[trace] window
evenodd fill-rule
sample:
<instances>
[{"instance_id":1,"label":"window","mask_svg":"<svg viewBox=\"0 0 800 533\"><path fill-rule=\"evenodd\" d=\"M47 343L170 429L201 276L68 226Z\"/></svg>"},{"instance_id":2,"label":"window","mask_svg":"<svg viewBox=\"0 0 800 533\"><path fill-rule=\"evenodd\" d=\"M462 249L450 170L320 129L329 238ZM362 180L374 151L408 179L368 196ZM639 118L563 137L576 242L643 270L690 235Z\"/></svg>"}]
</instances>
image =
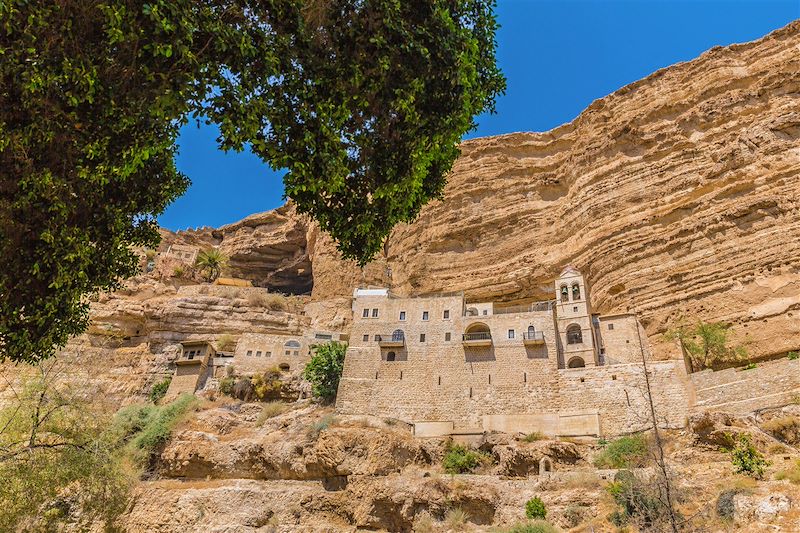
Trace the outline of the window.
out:
<instances>
[{"instance_id":1,"label":"window","mask_svg":"<svg viewBox=\"0 0 800 533\"><path fill-rule=\"evenodd\" d=\"M381 336L377 334L375 335L374 336L374 341L378 342L379 340L380 342Z\"/></svg>"},{"instance_id":2,"label":"window","mask_svg":"<svg viewBox=\"0 0 800 533\"><path fill-rule=\"evenodd\" d=\"M194 359L195 351L193 350L189 352L187 358L191 360Z\"/></svg>"},{"instance_id":3,"label":"window","mask_svg":"<svg viewBox=\"0 0 800 533\"><path fill-rule=\"evenodd\" d=\"M399 320L401 321L405 321L406 319L406 312L404 311L400 311Z\"/></svg>"},{"instance_id":4,"label":"window","mask_svg":"<svg viewBox=\"0 0 800 533\"><path fill-rule=\"evenodd\" d=\"M451 334L450 332L446 332L445 335L445 341L450 341L451 339Z\"/></svg>"},{"instance_id":5,"label":"window","mask_svg":"<svg viewBox=\"0 0 800 533\"><path fill-rule=\"evenodd\" d=\"M325 340L332 340L332 334L315 333L315 337L316 339Z\"/></svg>"},{"instance_id":6,"label":"window","mask_svg":"<svg viewBox=\"0 0 800 533\"><path fill-rule=\"evenodd\" d=\"M609 323L608 326L608 330L612 330L614 329L614 325L613 323Z\"/></svg>"},{"instance_id":7,"label":"window","mask_svg":"<svg viewBox=\"0 0 800 533\"><path fill-rule=\"evenodd\" d=\"M425 342L426 338L426 336L423 332L421 335L420 333L420 342Z\"/></svg>"},{"instance_id":8,"label":"window","mask_svg":"<svg viewBox=\"0 0 800 533\"><path fill-rule=\"evenodd\" d=\"M569 360L568 364L568 368L584 368L585 364L584 360L580 357L574 357ZM583 382L583 378L581 378L581 382Z\"/></svg>"},{"instance_id":9,"label":"window","mask_svg":"<svg viewBox=\"0 0 800 533\"><path fill-rule=\"evenodd\" d=\"M450 318L450 314L449 310L444 310L443 313L443 319L448 319Z\"/></svg>"},{"instance_id":10,"label":"window","mask_svg":"<svg viewBox=\"0 0 800 533\"><path fill-rule=\"evenodd\" d=\"M487 315L488 314L488 310L484 309L482 313L483 315Z\"/></svg>"},{"instance_id":11,"label":"window","mask_svg":"<svg viewBox=\"0 0 800 533\"><path fill-rule=\"evenodd\" d=\"M391 351L387 353L386 361L395 361L396 359L396 353L393 351Z\"/></svg>"},{"instance_id":12,"label":"window","mask_svg":"<svg viewBox=\"0 0 800 533\"><path fill-rule=\"evenodd\" d=\"M423 321L425 321L429 320L429 312L427 311L423 311L422 318Z\"/></svg>"},{"instance_id":13,"label":"window","mask_svg":"<svg viewBox=\"0 0 800 533\"><path fill-rule=\"evenodd\" d=\"M368 342L369 340L369 336L370 335L366 334L364 335L363 336L363 342Z\"/></svg>"},{"instance_id":14,"label":"window","mask_svg":"<svg viewBox=\"0 0 800 533\"><path fill-rule=\"evenodd\" d=\"M290 340L286 342L284 346L288 348L298 348L300 347L300 343L296 340Z\"/></svg>"},{"instance_id":15,"label":"window","mask_svg":"<svg viewBox=\"0 0 800 533\"><path fill-rule=\"evenodd\" d=\"M364 308L362 312L362 317L364 318L368 318L369 316L369 309Z\"/></svg>"},{"instance_id":16,"label":"window","mask_svg":"<svg viewBox=\"0 0 800 533\"><path fill-rule=\"evenodd\" d=\"M262 351L256 351L256 357L261 357L262 353Z\"/></svg>"},{"instance_id":17,"label":"window","mask_svg":"<svg viewBox=\"0 0 800 533\"><path fill-rule=\"evenodd\" d=\"M299 355L299 351L297 350L296 349L293 353L294 356L298 356Z\"/></svg>"},{"instance_id":18,"label":"window","mask_svg":"<svg viewBox=\"0 0 800 533\"><path fill-rule=\"evenodd\" d=\"M583 343L581 327L577 324L573 324L567 327L566 333L567 339L567 344L581 344Z\"/></svg>"},{"instance_id":19,"label":"window","mask_svg":"<svg viewBox=\"0 0 800 533\"><path fill-rule=\"evenodd\" d=\"M478 316L478 311L476 308L472 307L471 307L466 310L466 316Z\"/></svg>"},{"instance_id":20,"label":"window","mask_svg":"<svg viewBox=\"0 0 800 533\"><path fill-rule=\"evenodd\" d=\"M292 353L291 352L290 350L285 350L285 355L288 356Z\"/></svg>"},{"instance_id":21,"label":"window","mask_svg":"<svg viewBox=\"0 0 800 533\"><path fill-rule=\"evenodd\" d=\"M566 285L562 285L560 289L561 297L561 301L564 302L568 301L569 297L569 290L567 286Z\"/></svg>"},{"instance_id":22,"label":"window","mask_svg":"<svg viewBox=\"0 0 800 533\"><path fill-rule=\"evenodd\" d=\"M508 332L508 339L514 339L515 337L515 330L513 329L509 329Z\"/></svg>"},{"instance_id":23,"label":"window","mask_svg":"<svg viewBox=\"0 0 800 533\"><path fill-rule=\"evenodd\" d=\"M267 351L266 353L265 351L265 357L271 357L271 351Z\"/></svg>"},{"instance_id":24,"label":"window","mask_svg":"<svg viewBox=\"0 0 800 533\"><path fill-rule=\"evenodd\" d=\"M251 357L253 355L253 351L252 350L248 350L246 354L248 356L246 357Z\"/></svg>"},{"instance_id":25,"label":"window","mask_svg":"<svg viewBox=\"0 0 800 533\"><path fill-rule=\"evenodd\" d=\"M581 298L580 289L579 285L576 282L572 287L572 299L575 300L580 300Z\"/></svg>"},{"instance_id":26,"label":"window","mask_svg":"<svg viewBox=\"0 0 800 533\"><path fill-rule=\"evenodd\" d=\"M378 310L379 309L375 308L373 309L372 310L372 318L377 318L378 316Z\"/></svg>"},{"instance_id":27,"label":"window","mask_svg":"<svg viewBox=\"0 0 800 533\"><path fill-rule=\"evenodd\" d=\"M576 313L578 312L578 307L576 306L573 307L573 312L577 312Z\"/></svg>"}]
</instances>

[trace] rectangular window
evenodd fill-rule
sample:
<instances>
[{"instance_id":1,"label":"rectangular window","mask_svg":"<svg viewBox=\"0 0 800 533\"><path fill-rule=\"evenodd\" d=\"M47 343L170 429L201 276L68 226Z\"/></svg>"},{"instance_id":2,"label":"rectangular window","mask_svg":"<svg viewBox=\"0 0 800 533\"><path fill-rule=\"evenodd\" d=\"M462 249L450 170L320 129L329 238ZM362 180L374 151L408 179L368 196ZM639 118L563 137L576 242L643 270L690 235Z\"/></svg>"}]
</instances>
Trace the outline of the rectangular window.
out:
<instances>
[{"instance_id":1,"label":"rectangular window","mask_svg":"<svg viewBox=\"0 0 800 533\"><path fill-rule=\"evenodd\" d=\"M261 357L262 353L262 351L256 351L256 357Z\"/></svg>"},{"instance_id":2,"label":"rectangular window","mask_svg":"<svg viewBox=\"0 0 800 533\"><path fill-rule=\"evenodd\" d=\"M364 342L368 342L369 340L369 336L370 335L367 334L363 335L363 340Z\"/></svg>"},{"instance_id":3,"label":"rectangular window","mask_svg":"<svg viewBox=\"0 0 800 533\"><path fill-rule=\"evenodd\" d=\"M451 334L450 332L446 332L445 335L445 341L450 341L451 339Z\"/></svg>"},{"instance_id":4,"label":"rectangular window","mask_svg":"<svg viewBox=\"0 0 800 533\"><path fill-rule=\"evenodd\" d=\"M483 315L487 315L488 314L488 310L484 309L482 313Z\"/></svg>"},{"instance_id":5,"label":"rectangular window","mask_svg":"<svg viewBox=\"0 0 800 533\"><path fill-rule=\"evenodd\" d=\"M377 318L378 316L378 309L376 308L375 307L372 311L372 316L373 318Z\"/></svg>"},{"instance_id":6,"label":"rectangular window","mask_svg":"<svg viewBox=\"0 0 800 533\"><path fill-rule=\"evenodd\" d=\"M369 316L369 309L364 308L362 312L362 317L364 318L368 318Z\"/></svg>"},{"instance_id":7,"label":"rectangular window","mask_svg":"<svg viewBox=\"0 0 800 533\"><path fill-rule=\"evenodd\" d=\"M376 342L380 341L380 335L376 334L375 336L374 334L374 341Z\"/></svg>"},{"instance_id":8,"label":"rectangular window","mask_svg":"<svg viewBox=\"0 0 800 533\"><path fill-rule=\"evenodd\" d=\"M443 319L449 319L450 315L449 310L444 310L443 315Z\"/></svg>"},{"instance_id":9,"label":"rectangular window","mask_svg":"<svg viewBox=\"0 0 800 533\"><path fill-rule=\"evenodd\" d=\"M404 311L400 311L399 318L400 321L405 321L406 319L406 312Z\"/></svg>"},{"instance_id":10,"label":"rectangular window","mask_svg":"<svg viewBox=\"0 0 800 533\"><path fill-rule=\"evenodd\" d=\"M426 336L423 332L421 335L420 333L420 342L425 342L426 338Z\"/></svg>"},{"instance_id":11,"label":"rectangular window","mask_svg":"<svg viewBox=\"0 0 800 533\"><path fill-rule=\"evenodd\" d=\"M578 312L578 307L576 306L573 307L573 312Z\"/></svg>"},{"instance_id":12,"label":"rectangular window","mask_svg":"<svg viewBox=\"0 0 800 533\"><path fill-rule=\"evenodd\" d=\"M287 356L291 355L291 351L289 350L285 350L285 355Z\"/></svg>"},{"instance_id":13,"label":"rectangular window","mask_svg":"<svg viewBox=\"0 0 800 533\"><path fill-rule=\"evenodd\" d=\"M246 357L251 357L253 355L253 351L252 350L248 350L246 354L248 356Z\"/></svg>"},{"instance_id":14,"label":"rectangular window","mask_svg":"<svg viewBox=\"0 0 800 533\"><path fill-rule=\"evenodd\" d=\"M427 321L429 318L429 312L427 311L423 311L422 318L423 321Z\"/></svg>"},{"instance_id":15,"label":"rectangular window","mask_svg":"<svg viewBox=\"0 0 800 533\"><path fill-rule=\"evenodd\" d=\"M608 326L608 330L612 330L614 329L614 325L613 323L609 323Z\"/></svg>"},{"instance_id":16,"label":"rectangular window","mask_svg":"<svg viewBox=\"0 0 800 533\"><path fill-rule=\"evenodd\" d=\"M266 353L265 351L265 357L271 357L271 351L267 351Z\"/></svg>"},{"instance_id":17,"label":"rectangular window","mask_svg":"<svg viewBox=\"0 0 800 533\"><path fill-rule=\"evenodd\" d=\"M511 329L509 329L508 332L508 339L514 339L515 337L515 330Z\"/></svg>"}]
</instances>

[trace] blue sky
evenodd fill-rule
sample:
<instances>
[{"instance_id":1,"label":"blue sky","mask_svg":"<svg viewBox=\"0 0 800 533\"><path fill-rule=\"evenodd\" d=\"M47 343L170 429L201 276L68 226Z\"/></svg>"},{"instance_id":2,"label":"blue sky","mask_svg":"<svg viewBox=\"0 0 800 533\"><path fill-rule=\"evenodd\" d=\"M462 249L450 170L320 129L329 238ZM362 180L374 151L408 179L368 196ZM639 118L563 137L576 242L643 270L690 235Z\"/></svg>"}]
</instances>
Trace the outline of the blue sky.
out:
<instances>
[{"instance_id":1,"label":"blue sky","mask_svg":"<svg viewBox=\"0 0 800 533\"><path fill-rule=\"evenodd\" d=\"M479 117L477 130L467 134L468 138L522 131L545 131L573 119L594 100L604 96L663 67L694 58L711 47L756 39L800 17L800 0L498 0L498 61L508 80L507 93L498 100L497 115ZM191 123L182 130L177 165L193 182L187 193L168 208L159 219L162 226L173 230L206 225L217 227L283 204L282 172L274 172L251 153L224 153L216 148L216 128Z\"/></svg>"}]
</instances>

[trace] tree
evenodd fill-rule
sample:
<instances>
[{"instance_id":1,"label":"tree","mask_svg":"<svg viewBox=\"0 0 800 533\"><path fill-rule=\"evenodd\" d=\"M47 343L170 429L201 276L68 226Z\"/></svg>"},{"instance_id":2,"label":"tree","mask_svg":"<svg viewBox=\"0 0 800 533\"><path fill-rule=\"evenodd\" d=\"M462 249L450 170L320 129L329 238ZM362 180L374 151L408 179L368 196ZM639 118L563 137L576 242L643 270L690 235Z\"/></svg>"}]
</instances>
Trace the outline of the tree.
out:
<instances>
[{"instance_id":1,"label":"tree","mask_svg":"<svg viewBox=\"0 0 800 533\"><path fill-rule=\"evenodd\" d=\"M687 326L682 324L668 331L665 335L666 340L678 340L684 355L689 359L692 370L700 370L728 362L740 360L747 356L747 349L743 346L730 346L730 340L731 326L723 323L711 323L698 321L694 326Z\"/></svg>"},{"instance_id":2,"label":"tree","mask_svg":"<svg viewBox=\"0 0 800 533\"><path fill-rule=\"evenodd\" d=\"M227 263L228 259L222 252L216 249L202 250L196 258L195 265L201 273L205 273L205 276L208 281L214 281L219 277L224 267Z\"/></svg>"},{"instance_id":3,"label":"tree","mask_svg":"<svg viewBox=\"0 0 800 533\"><path fill-rule=\"evenodd\" d=\"M331 402L335 399L340 379L342 375L347 344L334 341L312 347L313 353L310 361L306 366L303 372L303 377L311 383L313 395L327 402Z\"/></svg>"},{"instance_id":4,"label":"tree","mask_svg":"<svg viewBox=\"0 0 800 533\"><path fill-rule=\"evenodd\" d=\"M286 194L336 239L343 255L364 264L373 257L395 223L412 220L427 201L440 197L462 135L474 126L473 116L494 109L495 96L504 90L504 80L495 63L493 0L149 0L9 0L0 4L0 247L5 263L0 282L0 360L35 361L48 357L88 325L88 296L117 287L138 269L131 247L154 247L158 240L156 216L187 188L188 180L175 169L174 158L179 128L193 116L218 124L222 149L250 149L275 168L287 168Z\"/></svg>"}]
</instances>

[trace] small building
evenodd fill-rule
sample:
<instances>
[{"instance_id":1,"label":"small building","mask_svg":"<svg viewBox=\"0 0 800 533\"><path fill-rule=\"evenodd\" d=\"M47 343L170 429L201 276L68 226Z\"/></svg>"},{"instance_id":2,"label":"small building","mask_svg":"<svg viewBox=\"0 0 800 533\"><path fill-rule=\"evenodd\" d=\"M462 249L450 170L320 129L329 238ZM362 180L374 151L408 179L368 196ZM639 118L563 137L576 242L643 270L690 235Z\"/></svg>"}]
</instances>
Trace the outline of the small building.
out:
<instances>
[{"instance_id":1,"label":"small building","mask_svg":"<svg viewBox=\"0 0 800 533\"><path fill-rule=\"evenodd\" d=\"M197 246L175 244L171 244L168 248L166 252L164 252L164 256L172 259L176 259L186 264L192 265L195 263L199 253L199 247Z\"/></svg>"},{"instance_id":2,"label":"small building","mask_svg":"<svg viewBox=\"0 0 800 533\"><path fill-rule=\"evenodd\" d=\"M176 370L165 397L165 401L169 401L184 393L193 393L203 386L212 368L212 362L216 354L213 346L208 340L182 341L177 359L175 360Z\"/></svg>"},{"instance_id":3,"label":"small building","mask_svg":"<svg viewBox=\"0 0 800 533\"><path fill-rule=\"evenodd\" d=\"M302 371L310 359L313 346L331 341L345 341L347 336L339 332L332 332L316 330L311 330L300 334L278 333L256 334L250 333L244 334L240 337L235 350L232 364L238 373L245 374L262 372L272 368L278 368L282 371L296 373Z\"/></svg>"}]
</instances>

